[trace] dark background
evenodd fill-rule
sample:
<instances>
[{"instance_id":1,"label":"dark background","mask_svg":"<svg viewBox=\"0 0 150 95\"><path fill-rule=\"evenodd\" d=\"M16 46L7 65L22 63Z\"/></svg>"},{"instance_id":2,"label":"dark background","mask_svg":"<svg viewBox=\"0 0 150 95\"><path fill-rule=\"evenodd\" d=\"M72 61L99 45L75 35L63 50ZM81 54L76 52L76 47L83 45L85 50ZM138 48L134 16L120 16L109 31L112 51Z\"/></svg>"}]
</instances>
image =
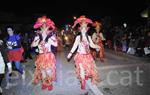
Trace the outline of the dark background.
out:
<instances>
[{"instance_id":1,"label":"dark background","mask_svg":"<svg viewBox=\"0 0 150 95\"><path fill-rule=\"evenodd\" d=\"M58 26L70 23L72 24L73 20L73 16L77 16L78 17L81 15L85 15L90 18L94 20L99 20L102 18L107 17L105 16L111 17L111 21L115 24L120 24L124 22L125 22L131 25L140 24L144 23L146 21L140 15L141 12L147 8L148 4L148 0L138 0L134 1L130 0L122 0L118 1L112 0L98 0L82 1L72 0L68 1L60 0L54 1L56 0L43 1L45 0L35 1L25 1L19 0L21 1L4 1L4 3L1 3L0 10L0 12L9 13L11 13L15 15L15 17L20 18L27 17L31 19L29 22L31 23L35 22L36 18L44 14L51 18Z\"/></svg>"}]
</instances>

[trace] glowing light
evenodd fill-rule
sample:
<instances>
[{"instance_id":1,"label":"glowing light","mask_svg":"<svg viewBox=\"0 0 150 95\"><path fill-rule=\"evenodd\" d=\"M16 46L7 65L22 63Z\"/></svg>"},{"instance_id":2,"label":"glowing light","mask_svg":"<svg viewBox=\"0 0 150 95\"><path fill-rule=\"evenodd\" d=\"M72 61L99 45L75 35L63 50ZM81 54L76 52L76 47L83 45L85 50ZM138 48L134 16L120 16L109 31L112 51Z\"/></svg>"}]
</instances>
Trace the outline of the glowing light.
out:
<instances>
[{"instance_id":1,"label":"glowing light","mask_svg":"<svg viewBox=\"0 0 150 95\"><path fill-rule=\"evenodd\" d=\"M141 17L146 18L148 18L148 10L144 10L141 14Z\"/></svg>"},{"instance_id":2,"label":"glowing light","mask_svg":"<svg viewBox=\"0 0 150 95\"><path fill-rule=\"evenodd\" d=\"M67 42L68 38L66 35L64 38Z\"/></svg>"},{"instance_id":3,"label":"glowing light","mask_svg":"<svg viewBox=\"0 0 150 95\"><path fill-rule=\"evenodd\" d=\"M75 20L78 18L75 16L72 18Z\"/></svg>"},{"instance_id":4,"label":"glowing light","mask_svg":"<svg viewBox=\"0 0 150 95\"><path fill-rule=\"evenodd\" d=\"M126 29L127 25L126 22L125 24L124 22L123 25Z\"/></svg>"},{"instance_id":5,"label":"glowing light","mask_svg":"<svg viewBox=\"0 0 150 95\"><path fill-rule=\"evenodd\" d=\"M42 22L46 22L46 19L44 18L42 18Z\"/></svg>"}]
</instances>

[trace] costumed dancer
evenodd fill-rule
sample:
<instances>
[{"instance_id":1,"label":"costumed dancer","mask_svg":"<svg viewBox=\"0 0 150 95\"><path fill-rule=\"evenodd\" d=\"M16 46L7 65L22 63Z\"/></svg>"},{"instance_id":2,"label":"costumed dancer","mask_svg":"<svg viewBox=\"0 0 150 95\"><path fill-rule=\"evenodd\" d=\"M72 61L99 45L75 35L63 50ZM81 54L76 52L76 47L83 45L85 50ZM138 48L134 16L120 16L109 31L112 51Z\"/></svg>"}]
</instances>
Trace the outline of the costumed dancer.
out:
<instances>
[{"instance_id":1,"label":"costumed dancer","mask_svg":"<svg viewBox=\"0 0 150 95\"><path fill-rule=\"evenodd\" d=\"M74 23L73 28L78 24L80 24L79 31L80 29L81 34L76 37L75 40L75 41L71 50L67 57L67 59L70 59L73 54L77 48L77 52L74 57L74 58L76 69L76 71L75 69L78 79L80 80L81 86L82 91L86 91L86 83L87 81L91 83L92 84L87 86L90 86L92 90L93 89L93 85L94 85L100 81L96 65L93 58L91 53L90 52L90 47L97 49L101 48L99 46L94 44L90 36L87 35L87 32L89 28L87 25L93 23L91 19L86 18L85 16L82 16L78 18ZM100 95L102 94L97 94L98 90L97 92L98 89L97 89L96 95Z\"/></svg>"},{"instance_id":2,"label":"costumed dancer","mask_svg":"<svg viewBox=\"0 0 150 95\"><path fill-rule=\"evenodd\" d=\"M9 62L12 62L10 63L14 62L15 64L15 66L18 72L21 73L23 81L24 79L25 81L25 72L22 67L21 64L21 62L20 62L23 58L23 54L24 50L21 45L21 43L20 36L18 34L14 34L14 30L10 27L8 27L7 30L8 35L9 35L6 40L6 44L8 49L7 55L8 55Z\"/></svg>"},{"instance_id":3,"label":"costumed dancer","mask_svg":"<svg viewBox=\"0 0 150 95\"><path fill-rule=\"evenodd\" d=\"M45 16L38 18L34 26L35 30L36 29L40 28L39 35L35 36L35 37L31 45L31 47L37 47L38 45L39 53L40 54L38 54L35 62L36 66L35 73L34 71L34 76L33 83L36 84L40 81L42 81L42 88L41 86L42 90L49 88L48 89L50 92L53 88L52 82L56 80L56 60L54 55L51 50L51 46L53 45L53 46L57 47L57 41L55 36L50 34L52 33L50 32L54 31L55 27L55 25L53 21Z\"/></svg>"},{"instance_id":4,"label":"costumed dancer","mask_svg":"<svg viewBox=\"0 0 150 95\"><path fill-rule=\"evenodd\" d=\"M105 54L103 43L104 40L105 42L105 39L102 33L103 32L100 32L102 26L101 23L100 23L97 21L96 20L94 24L93 24L95 27L96 33L93 33L92 38L93 42L98 45L100 46L100 50L98 49L97 48L95 53L95 51L93 51L93 55L96 59L97 56L97 54L100 59L100 61L104 62Z\"/></svg>"}]
</instances>

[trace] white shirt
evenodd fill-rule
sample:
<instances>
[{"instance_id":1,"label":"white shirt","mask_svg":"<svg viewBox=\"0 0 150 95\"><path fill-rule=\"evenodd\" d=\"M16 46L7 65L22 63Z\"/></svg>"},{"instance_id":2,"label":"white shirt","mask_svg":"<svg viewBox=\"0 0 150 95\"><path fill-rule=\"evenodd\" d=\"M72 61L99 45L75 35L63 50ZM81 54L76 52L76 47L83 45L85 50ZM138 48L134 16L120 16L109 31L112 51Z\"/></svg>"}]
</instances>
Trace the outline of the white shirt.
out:
<instances>
[{"instance_id":1,"label":"white shirt","mask_svg":"<svg viewBox=\"0 0 150 95\"><path fill-rule=\"evenodd\" d=\"M74 43L72 49L71 49L71 53L74 53L76 49L77 49L77 52L81 53L81 54L86 54L89 53L90 50L89 47L91 47L91 48L99 48L99 46L94 44L90 36L88 36L88 39L89 41L87 41L88 40L83 37L83 39L85 41L85 45L83 44L83 42L80 41L80 36L77 36ZM77 48L78 48L78 49Z\"/></svg>"},{"instance_id":2,"label":"white shirt","mask_svg":"<svg viewBox=\"0 0 150 95\"><path fill-rule=\"evenodd\" d=\"M5 72L5 65L1 52L0 53L0 74L4 74Z\"/></svg>"},{"instance_id":3,"label":"white shirt","mask_svg":"<svg viewBox=\"0 0 150 95\"><path fill-rule=\"evenodd\" d=\"M82 54L86 54L90 52L89 46L89 42L88 41L84 39L83 41L79 41L81 42L79 43L77 52L78 52Z\"/></svg>"},{"instance_id":4,"label":"white shirt","mask_svg":"<svg viewBox=\"0 0 150 95\"><path fill-rule=\"evenodd\" d=\"M39 53L44 53L44 49L46 49L46 52L51 52L51 44L47 43L45 43L43 47L41 44L38 45Z\"/></svg>"},{"instance_id":5,"label":"white shirt","mask_svg":"<svg viewBox=\"0 0 150 95\"><path fill-rule=\"evenodd\" d=\"M35 38L34 41L32 42L32 45L30 46L35 47L38 46L38 49L39 49L39 53L44 53L44 51L43 50L46 49L46 52L51 52L51 45L55 46L55 47L57 47L58 43L57 43L57 40L55 36L50 37L47 42L44 42L44 39L43 42L41 41L39 45L39 41L40 41L38 37ZM42 44L42 43L44 43ZM37 41L36 41L37 40Z\"/></svg>"}]
</instances>

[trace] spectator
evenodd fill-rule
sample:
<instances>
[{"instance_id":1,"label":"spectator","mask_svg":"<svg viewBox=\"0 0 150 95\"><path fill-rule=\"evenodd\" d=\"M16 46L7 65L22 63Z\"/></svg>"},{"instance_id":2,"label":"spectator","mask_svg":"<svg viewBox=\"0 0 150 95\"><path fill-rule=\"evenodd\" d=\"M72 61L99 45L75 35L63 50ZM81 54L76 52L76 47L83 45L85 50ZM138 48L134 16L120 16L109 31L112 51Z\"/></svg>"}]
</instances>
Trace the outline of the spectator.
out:
<instances>
[{"instance_id":1,"label":"spectator","mask_svg":"<svg viewBox=\"0 0 150 95\"><path fill-rule=\"evenodd\" d=\"M8 53L7 53L9 61L12 63L13 61L15 64L15 66L18 72L22 74L22 78L24 81L25 77L25 72L22 67L20 62L22 59L23 49L21 45L20 36L16 34L14 34L14 30L10 27L7 28L8 37L6 39L6 44L8 49Z\"/></svg>"},{"instance_id":2,"label":"spectator","mask_svg":"<svg viewBox=\"0 0 150 95\"><path fill-rule=\"evenodd\" d=\"M25 34L22 39L23 43L22 41L22 45L24 49L24 56L23 54L24 58L24 62L25 60L26 62L27 58L32 59L31 52L31 46L30 48L31 43L30 39L27 32L26 34L25 32Z\"/></svg>"}]
</instances>

